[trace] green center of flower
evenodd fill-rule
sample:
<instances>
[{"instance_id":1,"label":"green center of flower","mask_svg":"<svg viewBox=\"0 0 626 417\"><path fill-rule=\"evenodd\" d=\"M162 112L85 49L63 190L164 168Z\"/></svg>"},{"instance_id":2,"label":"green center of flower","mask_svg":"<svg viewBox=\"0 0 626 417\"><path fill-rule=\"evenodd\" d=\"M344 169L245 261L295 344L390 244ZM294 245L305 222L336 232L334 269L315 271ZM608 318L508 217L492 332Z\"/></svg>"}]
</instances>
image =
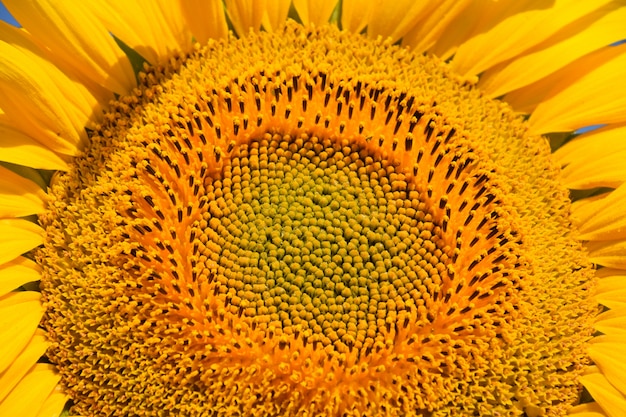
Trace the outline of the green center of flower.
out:
<instances>
[{"instance_id":1,"label":"green center of flower","mask_svg":"<svg viewBox=\"0 0 626 417\"><path fill-rule=\"evenodd\" d=\"M269 140L255 141L237 150L224 170L223 178L212 181L207 188L209 199L207 257L216 263L217 294L224 294L229 313L253 317L263 331L271 327L290 335L300 333L311 343L319 343L321 348L333 345L335 351L346 353L353 349L371 351L375 344L385 344L386 335L378 330L398 325L398 312L414 308L421 299L421 276L441 282L439 270L448 259L436 243L443 241L432 233L437 227L422 210L424 205L413 185L387 161L370 157L366 149L348 141L342 144L305 136L293 139L276 136Z\"/></svg>"},{"instance_id":2,"label":"green center of flower","mask_svg":"<svg viewBox=\"0 0 626 417\"><path fill-rule=\"evenodd\" d=\"M43 323L53 344L48 355L57 366L78 414L103 415L172 414L181 415L322 415L327 416L428 415L563 414L579 394L576 379L584 366L584 344L590 334L594 305L586 301L593 271L570 231L567 192L560 186L543 139L527 136L523 121L499 102L487 100L471 87L459 82L440 62L379 41L372 41L329 28L309 29L290 24L282 33L265 33L200 47L188 57L173 58L166 68L147 68L141 88L116 102L91 135L89 147L74 161L72 170L54 180L48 212L40 217L48 238L37 256L43 268L42 291L48 309Z\"/></svg>"}]
</instances>

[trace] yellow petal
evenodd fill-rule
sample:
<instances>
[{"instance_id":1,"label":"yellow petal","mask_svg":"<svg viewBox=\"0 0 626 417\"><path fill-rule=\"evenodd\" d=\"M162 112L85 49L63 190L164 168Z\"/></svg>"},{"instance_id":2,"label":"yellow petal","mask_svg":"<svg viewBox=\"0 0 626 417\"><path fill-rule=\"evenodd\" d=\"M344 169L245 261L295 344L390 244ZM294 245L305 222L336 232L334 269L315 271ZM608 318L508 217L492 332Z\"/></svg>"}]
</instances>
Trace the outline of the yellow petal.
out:
<instances>
[{"instance_id":1,"label":"yellow petal","mask_svg":"<svg viewBox=\"0 0 626 417\"><path fill-rule=\"evenodd\" d=\"M264 29L271 32L283 26L287 19L291 3L291 0L274 0L266 3L265 11L263 15L262 25Z\"/></svg>"},{"instance_id":2,"label":"yellow petal","mask_svg":"<svg viewBox=\"0 0 626 417\"><path fill-rule=\"evenodd\" d=\"M471 0L446 0L441 2L435 10L428 14L428 16L413 27L403 38L402 44L410 46L419 52L424 52L433 46L440 38L443 33L449 30L455 30L455 28L450 28L450 23L458 16L464 12L471 2Z\"/></svg>"},{"instance_id":3,"label":"yellow petal","mask_svg":"<svg viewBox=\"0 0 626 417\"><path fill-rule=\"evenodd\" d=\"M492 29L469 40L458 48L451 64L456 73L466 76L474 76L479 74L499 63L516 56L554 35L558 30L601 7L611 0L597 1L584 1L558 0L551 5L515 14L502 21Z\"/></svg>"},{"instance_id":4,"label":"yellow petal","mask_svg":"<svg viewBox=\"0 0 626 417\"><path fill-rule=\"evenodd\" d=\"M626 308L626 271L612 268L602 268L596 271L596 275L599 279L596 289L595 299L601 304L615 310Z\"/></svg>"},{"instance_id":5,"label":"yellow petal","mask_svg":"<svg viewBox=\"0 0 626 417\"><path fill-rule=\"evenodd\" d=\"M595 296L595 300L599 303L611 309L619 309L626 308L626 288L621 290L617 290L604 292Z\"/></svg>"},{"instance_id":6,"label":"yellow petal","mask_svg":"<svg viewBox=\"0 0 626 417\"><path fill-rule=\"evenodd\" d=\"M9 292L16 289L26 283L40 280L40 268L35 262L23 257L19 257L11 261L0 266L0 297L3 296Z\"/></svg>"},{"instance_id":7,"label":"yellow petal","mask_svg":"<svg viewBox=\"0 0 626 417\"><path fill-rule=\"evenodd\" d=\"M599 157L602 150L605 154L626 149L626 141L623 140L626 134L626 124L621 123L607 126L583 134L575 138L558 149L553 154L556 160L563 166L578 162L588 153L592 153L594 157Z\"/></svg>"},{"instance_id":8,"label":"yellow petal","mask_svg":"<svg viewBox=\"0 0 626 417\"><path fill-rule=\"evenodd\" d=\"M43 243L43 230L37 224L21 219L0 219L0 265L16 258Z\"/></svg>"},{"instance_id":9,"label":"yellow petal","mask_svg":"<svg viewBox=\"0 0 626 417\"><path fill-rule=\"evenodd\" d=\"M44 145L11 126L6 125L6 118L4 114L0 114L0 160L6 162L32 167L37 169L58 170L67 170L68 166L64 159Z\"/></svg>"},{"instance_id":10,"label":"yellow petal","mask_svg":"<svg viewBox=\"0 0 626 417\"><path fill-rule=\"evenodd\" d=\"M490 98L499 97L511 91L533 83L553 73L579 58L585 55L626 37L626 8L614 9L619 6L615 4L610 4L559 31L555 40L550 39L547 45L541 44L524 55L490 69L481 75L479 86Z\"/></svg>"},{"instance_id":11,"label":"yellow petal","mask_svg":"<svg viewBox=\"0 0 626 417\"><path fill-rule=\"evenodd\" d=\"M266 0L225 0L226 9L229 17L236 31L239 36L245 36L250 30L257 31L260 29L265 10Z\"/></svg>"},{"instance_id":12,"label":"yellow petal","mask_svg":"<svg viewBox=\"0 0 626 417\"><path fill-rule=\"evenodd\" d=\"M11 126L38 141L56 152L68 155L74 155L80 143L86 139L85 127L100 107L97 101L83 85L70 79L44 57L20 30L7 26L4 22L0 22L0 107L5 114L4 118L11 120Z\"/></svg>"},{"instance_id":13,"label":"yellow petal","mask_svg":"<svg viewBox=\"0 0 626 417\"><path fill-rule=\"evenodd\" d=\"M356 33L360 33L368 24L370 22L376 1L374 0L343 0L342 7L341 22L343 29Z\"/></svg>"},{"instance_id":14,"label":"yellow petal","mask_svg":"<svg viewBox=\"0 0 626 417\"><path fill-rule=\"evenodd\" d=\"M179 7L181 8L183 16L193 36L199 43L204 44L210 39L226 38L228 31L227 23L225 18L223 5L221 0L179 0Z\"/></svg>"},{"instance_id":15,"label":"yellow petal","mask_svg":"<svg viewBox=\"0 0 626 417\"><path fill-rule=\"evenodd\" d=\"M20 291L10 293L0 298L0 372L4 372L29 342L38 326L40 320L44 313L44 309L40 301L40 293L31 291Z\"/></svg>"},{"instance_id":16,"label":"yellow petal","mask_svg":"<svg viewBox=\"0 0 626 417\"><path fill-rule=\"evenodd\" d=\"M55 371L55 366L48 364L36 364L32 368L1 404L0 402L0 415L5 416L21 416L19 417L37 416L49 396L54 392L61 377Z\"/></svg>"},{"instance_id":17,"label":"yellow petal","mask_svg":"<svg viewBox=\"0 0 626 417\"><path fill-rule=\"evenodd\" d=\"M513 2L509 2L486 0L479 0L470 2L464 12L451 21L450 26L451 29L443 32L437 40L436 44L429 51L445 60L452 58L458 47L477 35L486 33L508 17L536 8L538 1L534 0L520 0ZM472 15L472 19L467 17Z\"/></svg>"},{"instance_id":18,"label":"yellow petal","mask_svg":"<svg viewBox=\"0 0 626 417\"><path fill-rule=\"evenodd\" d=\"M599 278L600 283L608 281L606 279L622 277L624 278L626 284L626 271L618 269L610 268L600 268L595 271L595 276Z\"/></svg>"},{"instance_id":19,"label":"yellow petal","mask_svg":"<svg viewBox=\"0 0 626 417\"><path fill-rule=\"evenodd\" d=\"M46 199L46 194L37 184L27 179L0 165L0 217L21 217L41 213L44 209L44 202Z\"/></svg>"},{"instance_id":20,"label":"yellow petal","mask_svg":"<svg viewBox=\"0 0 626 417\"><path fill-rule=\"evenodd\" d=\"M4 24L0 26L0 40L10 44L33 61L45 71L52 81L56 85L68 96L64 98L68 101L67 111L70 117L78 118L95 113L100 113L101 109L100 103L107 103L112 98L112 94L100 86L85 78L84 74L78 73L66 65L64 61L60 60L47 49L41 47L30 33L22 28L17 28ZM84 128L85 124L84 120L75 120L76 127Z\"/></svg>"},{"instance_id":21,"label":"yellow petal","mask_svg":"<svg viewBox=\"0 0 626 417\"><path fill-rule=\"evenodd\" d=\"M623 209L626 205L626 183L614 190L605 197L584 205L578 205L573 208L572 216L578 227L580 234L579 239L584 240L612 240L626 238L626 218Z\"/></svg>"},{"instance_id":22,"label":"yellow petal","mask_svg":"<svg viewBox=\"0 0 626 417\"><path fill-rule=\"evenodd\" d=\"M583 127L598 124L618 123L626 119L626 95L621 93L626 90L626 79L623 75L626 64L626 44L614 47L608 47L584 57L536 83L507 95L505 99L517 110L524 111L532 110L532 114L529 120L529 129L532 134L571 131Z\"/></svg>"},{"instance_id":23,"label":"yellow petal","mask_svg":"<svg viewBox=\"0 0 626 417\"><path fill-rule=\"evenodd\" d=\"M319 26L328 23L334 10L337 5L337 0L293 0L293 4L300 18L305 25L312 24Z\"/></svg>"},{"instance_id":24,"label":"yellow petal","mask_svg":"<svg viewBox=\"0 0 626 417\"><path fill-rule=\"evenodd\" d=\"M62 392L61 388L57 385L56 389L51 393L42 405L36 417L58 417L63 410L65 405L69 399L68 395Z\"/></svg>"},{"instance_id":25,"label":"yellow petal","mask_svg":"<svg viewBox=\"0 0 626 417\"><path fill-rule=\"evenodd\" d=\"M589 242L584 245L589 250L589 259L594 263L613 268L626 269L626 241L592 241L594 242Z\"/></svg>"},{"instance_id":26,"label":"yellow petal","mask_svg":"<svg viewBox=\"0 0 626 417\"><path fill-rule=\"evenodd\" d=\"M136 84L132 67L127 57L117 45L105 27L84 4L88 2L52 0L5 0L5 4L9 10L23 26L36 38L38 42L44 45L55 55L68 63L79 72L88 76L97 83L119 94L124 94L130 91Z\"/></svg>"},{"instance_id":27,"label":"yellow petal","mask_svg":"<svg viewBox=\"0 0 626 417\"><path fill-rule=\"evenodd\" d=\"M157 0L142 2L129 2L125 0L92 0L83 4L100 19L108 30L152 64L156 64L167 59L174 53L186 52L192 48L192 35L184 19L184 14L180 7L180 3L169 0Z\"/></svg>"},{"instance_id":28,"label":"yellow petal","mask_svg":"<svg viewBox=\"0 0 626 417\"><path fill-rule=\"evenodd\" d=\"M608 335L614 335L616 334L626 336L626 308L615 308L607 311L599 315L596 320L594 327L596 330Z\"/></svg>"},{"instance_id":29,"label":"yellow petal","mask_svg":"<svg viewBox=\"0 0 626 417\"><path fill-rule=\"evenodd\" d=\"M576 225L580 224L587 220L588 220L586 213L589 213L588 206L592 206L597 203L602 202L600 201L607 198L611 193L610 191L589 197L583 198L572 203L572 214L573 220Z\"/></svg>"},{"instance_id":30,"label":"yellow petal","mask_svg":"<svg viewBox=\"0 0 626 417\"><path fill-rule=\"evenodd\" d=\"M609 126L581 135L558 149L553 155L563 168L561 173L562 183L569 188L576 189L586 189L602 187L616 188L626 181L626 165L623 161L626 156L626 125L620 124Z\"/></svg>"},{"instance_id":31,"label":"yellow petal","mask_svg":"<svg viewBox=\"0 0 626 417\"><path fill-rule=\"evenodd\" d=\"M626 354L626 335L622 334L616 335L606 335L593 338L588 349L589 356L599 368L610 384L624 395L626 394L626 362L624 358Z\"/></svg>"},{"instance_id":32,"label":"yellow petal","mask_svg":"<svg viewBox=\"0 0 626 417\"><path fill-rule=\"evenodd\" d=\"M603 411L601 407L596 403L587 403L585 404L581 404L576 406L569 410L568 416L575 417L606 417L606 415Z\"/></svg>"},{"instance_id":33,"label":"yellow petal","mask_svg":"<svg viewBox=\"0 0 626 417\"><path fill-rule=\"evenodd\" d=\"M44 333L41 329L37 329L35 333L25 347L4 372L0 373L0 402L2 402L12 389L13 389L29 370L45 352L48 346L48 343Z\"/></svg>"},{"instance_id":34,"label":"yellow petal","mask_svg":"<svg viewBox=\"0 0 626 417\"><path fill-rule=\"evenodd\" d=\"M430 0L419 1L409 0L399 0L392 2L377 2L371 15L371 19L367 28L368 35L372 37L382 36L384 38L390 38L395 42L404 36L417 25L419 21L429 15L438 5L438 1Z\"/></svg>"},{"instance_id":35,"label":"yellow petal","mask_svg":"<svg viewBox=\"0 0 626 417\"><path fill-rule=\"evenodd\" d=\"M601 373L593 373L581 377L581 382L587 389L598 404L609 417L623 417L626 410L626 400L622 394L614 387L609 382L605 376Z\"/></svg>"}]
</instances>

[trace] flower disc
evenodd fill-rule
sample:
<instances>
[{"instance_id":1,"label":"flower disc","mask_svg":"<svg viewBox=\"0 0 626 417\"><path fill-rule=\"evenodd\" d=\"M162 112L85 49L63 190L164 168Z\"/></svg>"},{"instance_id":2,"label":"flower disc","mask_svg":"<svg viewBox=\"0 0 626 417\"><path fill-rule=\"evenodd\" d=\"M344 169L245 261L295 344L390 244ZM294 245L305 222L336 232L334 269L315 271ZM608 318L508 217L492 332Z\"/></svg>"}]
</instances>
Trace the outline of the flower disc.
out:
<instances>
[{"instance_id":1,"label":"flower disc","mask_svg":"<svg viewBox=\"0 0 626 417\"><path fill-rule=\"evenodd\" d=\"M444 63L389 44L327 28L309 29L289 24L284 30L198 46L193 54L172 58L166 67L146 67L141 88L113 103L69 172L54 178L48 212L40 217L48 238L37 256L44 269L42 287L47 309L44 325L53 344L49 353L74 401L73 412L86 415L293 416L466 415L562 415L579 397L578 377L585 363L584 347L596 309L588 294L593 285L591 267L571 231L567 191L559 185L546 140L526 134L525 123L502 102L489 100L449 71Z\"/></svg>"}]
</instances>

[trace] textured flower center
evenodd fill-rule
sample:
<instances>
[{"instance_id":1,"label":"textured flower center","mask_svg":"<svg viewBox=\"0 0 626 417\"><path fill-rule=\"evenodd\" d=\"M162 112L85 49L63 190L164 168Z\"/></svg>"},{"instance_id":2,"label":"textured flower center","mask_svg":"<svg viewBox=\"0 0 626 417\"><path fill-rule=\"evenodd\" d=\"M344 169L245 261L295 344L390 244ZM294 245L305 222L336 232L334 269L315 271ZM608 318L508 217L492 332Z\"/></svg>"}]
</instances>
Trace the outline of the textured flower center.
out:
<instances>
[{"instance_id":1,"label":"textured flower center","mask_svg":"<svg viewBox=\"0 0 626 417\"><path fill-rule=\"evenodd\" d=\"M234 151L221 179L210 182L206 191L210 202L205 216L208 228L204 228L208 241L201 252L218 265L215 269L215 294L223 299L229 313L248 316L262 330L291 336L298 334L315 348L326 349L336 355L340 353L357 357L367 355L375 348L389 347L391 328L397 333L402 326L415 325L418 306L433 305L445 278L450 278L446 265L453 264L454 248L448 245L446 233L428 210L414 183L387 161L369 156L366 147L353 144L347 140L337 143L303 135L295 139L269 136L265 139L253 142ZM504 286L504 282L490 276L490 286ZM470 300L487 298L490 294L477 292ZM464 290L461 284L449 294L448 298Z\"/></svg>"},{"instance_id":2,"label":"textured flower center","mask_svg":"<svg viewBox=\"0 0 626 417\"><path fill-rule=\"evenodd\" d=\"M526 136L523 122L501 103L484 99L479 92L459 81L437 60L411 54L406 50L328 28L309 29L290 24L282 33L257 35L198 48L190 56L173 58L167 66L147 69L140 89L115 103L70 171L54 180L48 212L41 217L48 239L37 255L44 270L42 289L48 309L43 323L53 344L48 356L58 366L77 413L91 415L317 415L321 416L563 414L579 395L578 376L584 364L583 344L590 335L594 305L587 301L592 271L570 229L566 191L560 187L544 139Z\"/></svg>"}]
</instances>

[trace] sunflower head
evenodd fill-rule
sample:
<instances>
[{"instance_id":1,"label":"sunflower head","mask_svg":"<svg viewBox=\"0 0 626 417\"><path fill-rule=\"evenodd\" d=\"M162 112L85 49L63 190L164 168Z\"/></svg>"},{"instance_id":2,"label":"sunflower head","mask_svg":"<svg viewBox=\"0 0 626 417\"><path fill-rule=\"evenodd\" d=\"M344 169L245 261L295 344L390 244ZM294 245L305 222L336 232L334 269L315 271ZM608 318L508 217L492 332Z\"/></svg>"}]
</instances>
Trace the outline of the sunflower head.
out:
<instances>
[{"instance_id":1,"label":"sunflower head","mask_svg":"<svg viewBox=\"0 0 626 417\"><path fill-rule=\"evenodd\" d=\"M554 156L544 135L569 124L569 110L551 118L582 82L567 64L544 74L530 71L523 79L501 78L525 61L570 44L567 29L591 38L595 22L622 15L616 6L535 9L533 7L421 2L381 9L369 2L359 11L351 1L309 7L303 2L259 3L248 9L238 2L157 3L142 10L111 3L53 12L46 2L12 7L25 23L50 19L48 43L32 23L28 34L5 30L18 45L4 48L51 71L50 82L75 92L56 131L47 128L59 114L58 106L28 122L0 120L16 132L38 135L38 171L27 167L25 158L3 170L24 189L32 190L29 207L16 190L14 209L5 229L35 236L0 269L28 272L41 282L39 291L23 287L0 298L0 308L28 311L33 333L22 333L14 364L45 353L44 362L15 378L0 409L19 410L15 398L34 377L46 376L43 410L58 410L69 400L71 415L479 416L618 415L623 387L615 373L607 370L615 346L621 349L621 305L609 293L621 290L616 269L595 270L603 253L604 265L615 266L610 252L620 235L620 222L601 220L595 225L584 219L598 208L621 199L619 190L573 203L568 187L581 170L576 168L578 147L584 136L565 145ZM487 40L513 34L516 21L538 13L536 20L567 9L568 16L543 40L522 51L496 50L489 56ZM66 28L51 16L87 17L107 34L95 50L77 44ZM619 47L580 57L590 83L622 58ZM493 12L474 31L457 26L469 18L464 13ZM28 178L55 170L45 194ZM570 81L545 96L537 92L557 76ZM161 35L145 29L147 16L166 29ZM30 99L13 99L20 105L6 114L22 114ZM597 293L610 311L599 316ZM612 109L597 120L611 123ZM483 58L470 54L468 47L485 52ZM37 83L34 70L25 81ZM37 213L37 220L17 217Z\"/></svg>"}]
</instances>

